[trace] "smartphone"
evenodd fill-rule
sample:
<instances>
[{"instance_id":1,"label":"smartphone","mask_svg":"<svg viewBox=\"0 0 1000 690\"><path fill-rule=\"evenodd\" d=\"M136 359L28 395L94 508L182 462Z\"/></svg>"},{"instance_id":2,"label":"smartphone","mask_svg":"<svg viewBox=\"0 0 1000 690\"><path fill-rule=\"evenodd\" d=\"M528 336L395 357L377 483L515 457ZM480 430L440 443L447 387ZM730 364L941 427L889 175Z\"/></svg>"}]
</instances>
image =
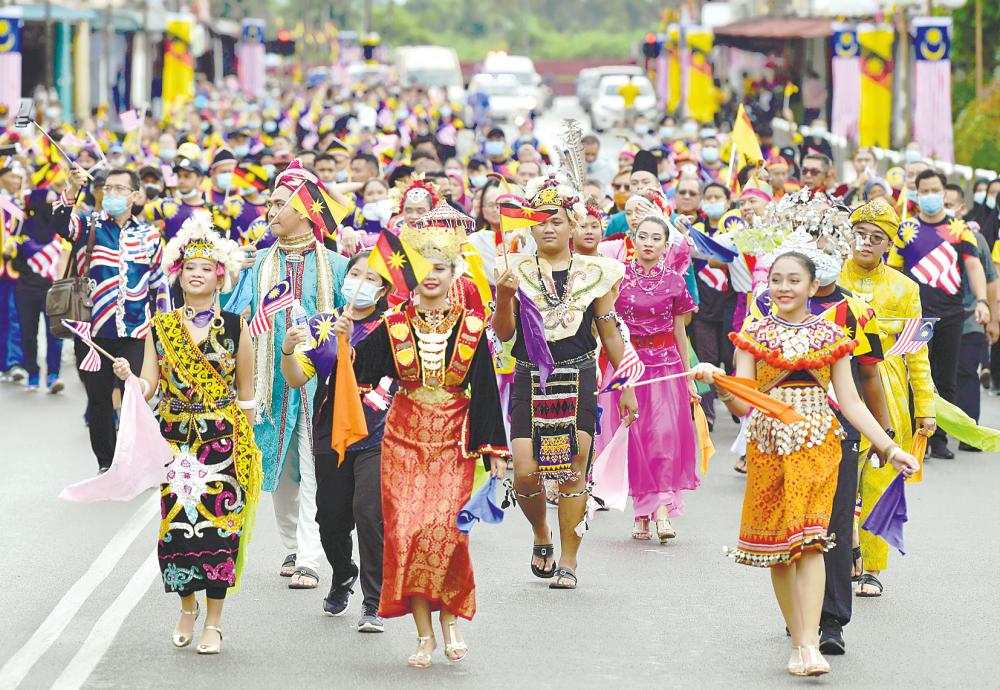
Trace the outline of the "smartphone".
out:
<instances>
[{"instance_id":1,"label":"smartphone","mask_svg":"<svg viewBox=\"0 0 1000 690\"><path fill-rule=\"evenodd\" d=\"M15 121L15 128L22 129L27 127L33 119L34 101L30 98L21 98L20 101L17 115Z\"/></svg>"}]
</instances>

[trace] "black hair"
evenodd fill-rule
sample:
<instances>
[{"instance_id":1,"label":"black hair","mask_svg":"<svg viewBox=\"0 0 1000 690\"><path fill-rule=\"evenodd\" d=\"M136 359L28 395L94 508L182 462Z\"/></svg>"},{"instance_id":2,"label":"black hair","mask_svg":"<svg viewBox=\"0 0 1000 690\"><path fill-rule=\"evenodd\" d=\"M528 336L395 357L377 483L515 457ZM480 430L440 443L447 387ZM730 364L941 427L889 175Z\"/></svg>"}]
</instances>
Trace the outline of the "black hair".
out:
<instances>
[{"instance_id":1,"label":"black hair","mask_svg":"<svg viewBox=\"0 0 1000 690\"><path fill-rule=\"evenodd\" d=\"M485 197L487 190L500 187L500 180L495 177L489 177L484 186L475 191L479 194L480 202L475 221L475 226L477 230L490 229L489 225L485 218L482 201Z\"/></svg>"},{"instance_id":2,"label":"black hair","mask_svg":"<svg viewBox=\"0 0 1000 690\"><path fill-rule=\"evenodd\" d=\"M132 191L138 191L141 182L138 174L134 170L122 167L110 169L105 177L105 181L109 177L115 175L125 175L129 178Z\"/></svg>"},{"instance_id":3,"label":"black hair","mask_svg":"<svg viewBox=\"0 0 1000 690\"><path fill-rule=\"evenodd\" d=\"M374 177L368 179L362 186L359 191L363 196L366 191L369 185L373 183L381 184L387 191L390 189L390 185L383 179L379 177Z\"/></svg>"},{"instance_id":4,"label":"black hair","mask_svg":"<svg viewBox=\"0 0 1000 690\"><path fill-rule=\"evenodd\" d=\"M356 160L361 160L374 168L377 172L379 169L379 163L377 158L373 154L359 152L355 154L352 158L352 162Z\"/></svg>"},{"instance_id":5,"label":"black hair","mask_svg":"<svg viewBox=\"0 0 1000 690\"><path fill-rule=\"evenodd\" d=\"M802 164L804 165L806 159L811 159L820 161L823 165L825 171L829 171L833 164L829 156L818 152L810 152L802 157Z\"/></svg>"},{"instance_id":6,"label":"black hair","mask_svg":"<svg viewBox=\"0 0 1000 690\"><path fill-rule=\"evenodd\" d=\"M791 258L798 262L808 273L811 280L816 280L817 269L814 261L806 255L800 252L795 251L791 251L779 255L774 261L768 271L769 274L778 261L785 258Z\"/></svg>"},{"instance_id":7,"label":"black hair","mask_svg":"<svg viewBox=\"0 0 1000 690\"><path fill-rule=\"evenodd\" d=\"M963 199L965 193L961 186L957 184L953 183L949 183L944 185L944 191L952 191L958 193Z\"/></svg>"},{"instance_id":8,"label":"black hair","mask_svg":"<svg viewBox=\"0 0 1000 690\"><path fill-rule=\"evenodd\" d=\"M651 222L659 226L665 232L665 238L668 244L671 232L671 228L670 225L665 218L661 215L653 213L647 216L638 221L636 225L636 232L644 223Z\"/></svg>"},{"instance_id":9,"label":"black hair","mask_svg":"<svg viewBox=\"0 0 1000 690\"><path fill-rule=\"evenodd\" d=\"M483 167L488 167L486 162L482 159L473 157L468 162L466 167L468 171L469 170L479 169Z\"/></svg>"},{"instance_id":10,"label":"black hair","mask_svg":"<svg viewBox=\"0 0 1000 690\"><path fill-rule=\"evenodd\" d=\"M380 274L380 278L382 282L382 286L386 288L386 292L379 299L376 303L376 312L381 313L387 310L388 306L387 298L392 289L392 282ZM366 263L372 251L369 249L358 252L348 259L347 272L351 271L351 268L364 259Z\"/></svg>"},{"instance_id":11,"label":"black hair","mask_svg":"<svg viewBox=\"0 0 1000 690\"><path fill-rule=\"evenodd\" d=\"M936 178L941 182L942 186L946 187L948 183L946 176L939 171L932 168L929 168L921 172L916 176L915 183L915 187L919 189L920 182L927 179Z\"/></svg>"},{"instance_id":12,"label":"black hair","mask_svg":"<svg viewBox=\"0 0 1000 690\"><path fill-rule=\"evenodd\" d=\"M717 188L721 190L724 194L727 200L731 199L731 194L730 190L726 185L716 181L712 181L705 185L702 191L703 196L710 188Z\"/></svg>"},{"instance_id":13,"label":"black hair","mask_svg":"<svg viewBox=\"0 0 1000 690\"><path fill-rule=\"evenodd\" d=\"M415 165L417 161L424 159L433 160L431 161L439 162L436 153L432 153L429 151L420 150L418 151L414 151L411 155L411 164Z\"/></svg>"},{"instance_id":14,"label":"black hair","mask_svg":"<svg viewBox=\"0 0 1000 690\"><path fill-rule=\"evenodd\" d=\"M320 152L315 155L314 164L324 161L335 161L335 157L331 153L325 152Z\"/></svg>"},{"instance_id":15,"label":"black hair","mask_svg":"<svg viewBox=\"0 0 1000 690\"><path fill-rule=\"evenodd\" d=\"M388 178L389 188L391 189L395 187L398 181L405 177L414 173L415 169L409 165L399 165L391 172Z\"/></svg>"}]
</instances>

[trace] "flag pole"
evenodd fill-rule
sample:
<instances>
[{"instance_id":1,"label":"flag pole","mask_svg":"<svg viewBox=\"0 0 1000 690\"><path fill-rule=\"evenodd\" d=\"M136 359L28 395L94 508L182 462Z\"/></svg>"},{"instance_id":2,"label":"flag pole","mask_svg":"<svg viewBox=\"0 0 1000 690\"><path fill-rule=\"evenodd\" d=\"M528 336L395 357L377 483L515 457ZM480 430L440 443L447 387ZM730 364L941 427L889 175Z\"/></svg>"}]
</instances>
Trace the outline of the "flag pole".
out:
<instances>
[{"instance_id":1,"label":"flag pole","mask_svg":"<svg viewBox=\"0 0 1000 690\"><path fill-rule=\"evenodd\" d=\"M287 202L276 214L273 220L268 223L268 228L272 227L274 223L286 209L287 209L292 205ZM307 181L303 181L292 193L288 198L289 201L296 196L299 192L305 185Z\"/></svg>"},{"instance_id":2,"label":"flag pole","mask_svg":"<svg viewBox=\"0 0 1000 690\"><path fill-rule=\"evenodd\" d=\"M732 148L727 174L726 187L731 188L733 176L733 169L736 163L737 153L737 147L735 141L731 140Z\"/></svg>"}]
</instances>

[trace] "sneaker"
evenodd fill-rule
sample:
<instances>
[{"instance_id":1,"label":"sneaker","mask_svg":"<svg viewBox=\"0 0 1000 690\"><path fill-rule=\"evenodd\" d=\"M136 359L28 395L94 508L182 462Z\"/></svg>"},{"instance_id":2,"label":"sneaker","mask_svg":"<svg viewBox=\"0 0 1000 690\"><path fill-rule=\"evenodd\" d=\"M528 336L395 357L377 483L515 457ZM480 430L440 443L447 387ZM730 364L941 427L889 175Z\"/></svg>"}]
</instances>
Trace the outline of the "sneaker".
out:
<instances>
[{"instance_id":1,"label":"sneaker","mask_svg":"<svg viewBox=\"0 0 1000 690\"><path fill-rule=\"evenodd\" d=\"M954 452L949 449L946 444L937 444L935 445L930 445L928 449L929 450L929 454L932 458L950 460L955 458Z\"/></svg>"},{"instance_id":2,"label":"sneaker","mask_svg":"<svg viewBox=\"0 0 1000 690\"><path fill-rule=\"evenodd\" d=\"M359 619L357 625L358 631L362 633L380 633L384 632L384 619L378 615L377 606L369 604L364 604L363 609L363 614Z\"/></svg>"},{"instance_id":3,"label":"sneaker","mask_svg":"<svg viewBox=\"0 0 1000 690\"><path fill-rule=\"evenodd\" d=\"M323 608L326 613L331 616L338 617L345 614L349 606L350 598L353 593L353 587L357 580L359 571L356 568L354 574L346 581L339 583L334 583L326 598L324 599Z\"/></svg>"},{"instance_id":4,"label":"sneaker","mask_svg":"<svg viewBox=\"0 0 1000 690\"><path fill-rule=\"evenodd\" d=\"M980 448L967 444L964 442L960 442L958 448L960 451L967 452L971 452L978 453L983 451Z\"/></svg>"},{"instance_id":5,"label":"sneaker","mask_svg":"<svg viewBox=\"0 0 1000 690\"><path fill-rule=\"evenodd\" d=\"M846 646L842 629L834 629L821 629L820 634L820 641L819 648L822 654L827 655L842 655L846 653Z\"/></svg>"},{"instance_id":6,"label":"sneaker","mask_svg":"<svg viewBox=\"0 0 1000 690\"><path fill-rule=\"evenodd\" d=\"M979 374L979 378L981 385L984 390L989 391L991 386L992 377L991 376L991 370L987 367L985 367L980 370Z\"/></svg>"},{"instance_id":7,"label":"sneaker","mask_svg":"<svg viewBox=\"0 0 1000 690\"><path fill-rule=\"evenodd\" d=\"M49 394L56 394L64 390L65 384L60 377L50 375L47 377L48 389Z\"/></svg>"},{"instance_id":8,"label":"sneaker","mask_svg":"<svg viewBox=\"0 0 1000 690\"><path fill-rule=\"evenodd\" d=\"M26 385L27 390L32 392L40 390L40 374L33 374L28 377L27 387Z\"/></svg>"},{"instance_id":9,"label":"sneaker","mask_svg":"<svg viewBox=\"0 0 1000 690\"><path fill-rule=\"evenodd\" d=\"M9 371L10 379L12 382L19 383L29 377L28 376L27 372L23 367L19 366L13 366Z\"/></svg>"}]
</instances>

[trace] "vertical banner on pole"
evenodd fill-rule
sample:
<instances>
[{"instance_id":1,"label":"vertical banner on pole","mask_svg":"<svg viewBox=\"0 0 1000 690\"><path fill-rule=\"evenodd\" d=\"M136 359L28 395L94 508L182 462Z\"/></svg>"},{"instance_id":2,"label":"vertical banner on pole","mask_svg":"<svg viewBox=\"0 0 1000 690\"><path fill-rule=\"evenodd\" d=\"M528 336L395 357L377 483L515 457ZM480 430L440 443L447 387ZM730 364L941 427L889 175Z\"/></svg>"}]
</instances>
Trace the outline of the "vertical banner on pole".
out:
<instances>
[{"instance_id":1,"label":"vertical banner on pole","mask_svg":"<svg viewBox=\"0 0 1000 690\"><path fill-rule=\"evenodd\" d=\"M845 23L834 23L832 39L832 113L831 130L834 135L846 137L851 142L857 144L859 137L859 126L861 79L860 48L855 27Z\"/></svg>"},{"instance_id":2,"label":"vertical banner on pole","mask_svg":"<svg viewBox=\"0 0 1000 690\"><path fill-rule=\"evenodd\" d=\"M162 87L164 113L171 113L178 105L182 105L194 98L194 61L191 49L193 22L191 18L174 18L167 21L164 42L164 53Z\"/></svg>"},{"instance_id":3,"label":"vertical banner on pole","mask_svg":"<svg viewBox=\"0 0 1000 690\"><path fill-rule=\"evenodd\" d=\"M91 87L90 74L91 32L89 20L81 20L76 26L73 44L73 66L74 112L78 118L83 119L91 114Z\"/></svg>"},{"instance_id":4,"label":"vertical banner on pole","mask_svg":"<svg viewBox=\"0 0 1000 690\"><path fill-rule=\"evenodd\" d=\"M914 140L920 143L925 154L953 163L953 128L952 124L950 47L952 19L948 17L918 17L912 21L915 64L913 97L913 130Z\"/></svg>"},{"instance_id":5,"label":"vertical banner on pole","mask_svg":"<svg viewBox=\"0 0 1000 690\"><path fill-rule=\"evenodd\" d=\"M21 95L21 84L22 66L21 43L23 22L21 18L10 13L6 16L0 16L0 104L6 105L9 113L16 113L18 108Z\"/></svg>"},{"instance_id":6,"label":"vertical banner on pole","mask_svg":"<svg viewBox=\"0 0 1000 690\"><path fill-rule=\"evenodd\" d=\"M244 95L251 97L260 97L264 95L265 79L265 20L249 18L243 20L238 55L237 69L240 88Z\"/></svg>"},{"instance_id":7,"label":"vertical banner on pole","mask_svg":"<svg viewBox=\"0 0 1000 690\"><path fill-rule=\"evenodd\" d=\"M895 34L893 28L887 25L861 24L857 27L857 40L860 45L861 77L859 126L860 137L859 146L873 146L886 148L890 146L890 129L892 113L892 76L893 66L892 53Z\"/></svg>"},{"instance_id":8,"label":"vertical banner on pole","mask_svg":"<svg viewBox=\"0 0 1000 690\"><path fill-rule=\"evenodd\" d=\"M688 29L686 42L689 50L689 63L686 96L687 114L701 122L713 122L718 108L718 99L713 80L712 66L709 58L713 43L713 33L698 26L692 26Z\"/></svg>"},{"instance_id":9,"label":"vertical banner on pole","mask_svg":"<svg viewBox=\"0 0 1000 690\"><path fill-rule=\"evenodd\" d=\"M680 28L678 24L673 23L668 26L663 52L667 55L668 67L668 93L666 105L666 110L671 113L676 113L680 104L681 96L681 80L680 41Z\"/></svg>"}]
</instances>

